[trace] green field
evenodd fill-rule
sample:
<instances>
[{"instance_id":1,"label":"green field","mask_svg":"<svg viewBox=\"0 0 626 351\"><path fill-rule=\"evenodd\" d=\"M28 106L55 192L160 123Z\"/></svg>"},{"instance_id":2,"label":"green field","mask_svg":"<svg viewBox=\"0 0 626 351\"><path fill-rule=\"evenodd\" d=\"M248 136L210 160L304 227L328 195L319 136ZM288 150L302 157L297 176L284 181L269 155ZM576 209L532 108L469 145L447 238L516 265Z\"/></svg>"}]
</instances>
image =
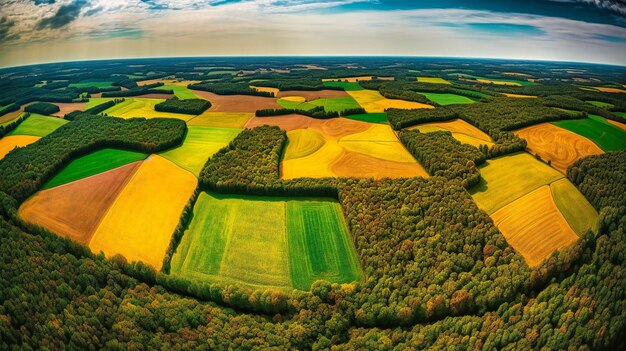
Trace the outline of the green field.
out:
<instances>
[{"instance_id":1,"label":"green field","mask_svg":"<svg viewBox=\"0 0 626 351\"><path fill-rule=\"evenodd\" d=\"M439 77L417 77L417 81L421 83L438 84L451 84L451 83L444 79Z\"/></svg>"},{"instance_id":2,"label":"green field","mask_svg":"<svg viewBox=\"0 0 626 351\"><path fill-rule=\"evenodd\" d=\"M550 187L553 198L560 211L573 230L581 237L590 229L595 230L596 222L598 217L598 213L589 202L569 180L564 178L552 183Z\"/></svg>"},{"instance_id":3,"label":"green field","mask_svg":"<svg viewBox=\"0 0 626 351\"><path fill-rule=\"evenodd\" d=\"M20 123L18 127L6 135L27 135L43 137L53 132L53 131L67 123L69 121L56 117L52 117L31 113L30 117Z\"/></svg>"},{"instance_id":4,"label":"green field","mask_svg":"<svg viewBox=\"0 0 626 351\"><path fill-rule=\"evenodd\" d=\"M521 152L512 155L504 156L489 160L484 165L480 166L481 182L469 190L478 206L489 214L493 213L500 208L540 187L551 183L559 179L564 178L562 174L525 152Z\"/></svg>"},{"instance_id":5,"label":"green field","mask_svg":"<svg viewBox=\"0 0 626 351\"><path fill-rule=\"evenodd\" d=\"M423 95L432 101L438 104L443 106L447 105L458 104L470 104L475 102L475 101L467 97L454 94L446 93L431 93L417 92L422 95Z\"/></svg>"},{"instance_id":6,"label":"green field","mask_svg":"<svg viewBox=\"0 0 626 351\"><path fill-rule=\"evenodd\" d=\"M148 156L147 154L119 149L107 148L85 155L74 160L47 182L43 185L42 189L48 189L94 175L111 170L136 161L144 160Z\"/></svg>"},{"instance_id":7,"label":"green field","mask_svg":"<svg viewBox=\"0 0 626 351\"><path fill-rule=\"evenodd\" d=\"M494 82L509 83L516 83L523 86L527 86L536 85L537 83L524 80L505 79L491 78L483 77L466 74L453 73L455 74L450 75L454 75L468 78L486 80Z\"/></svg>"},{"instance_id":8,"label":"green field","mask_svg":"<svg viewBox=\"0 0 626 351\"><path fill-rule=\"evenodd\" d=\"M486 97L490 96L481 92L471 90L463 89L454 89L455 92L464 92L469 94L473 94L478 96L482 98L482 97Z\"/></svg>"},{"instance_id":9,"label":"green field","mask_svg":"<svg viewBox=\"0 0 626 351\"><path fill-rule=\"evenodd\" d=\"M310 110L316 107L320 106L324 107L325 111L330 112L330 111L339 112L350 109L362 108L352 97L339 97L337 98L327 98L317 99L305 102L299 102L282 99L277 100L278 104L287 109L293 109Z\"/></svg>"},{"instance_id":10,"label":"green field","mask_svg":"<svg viewBox=\"0 0 626 351\"><path fill-rule=\"evenodd\" d=\"M626 118L626 112L611 112L614 114L621 117Z\"/></svg>"},{"instance_id":11,"label":"green field","mask_svg":"<svg viewBox=\"0 0 626 351\"><path fill-rule=\"evenodd\" d=\"M348 232L342 216L340 206L337 202L323 201L288 201L286 206L289 255L292 283L293 287L302 290L308 290L313 282L321 279L333 282L344 283L360 280L359 264L350 241Z\"/></svg>"},{"instance_id":12,"label":"green field","mask_svg":"<svg viewBox=\"0 0 626 351\"><path fill-rule=\"evenodd\" d=\"M252 286L285 289L297 288L308 289L314 280L323 279L339 282L345 282L360 279L360 272L338 204L332 201L250 196L223 195L203 192L199 196L194 209L192 222L183 237L171 261L171 273L191 279L231 282L239 282Z\"/></svg>"},{"instance_id":13,"label":"green field","mask_svg":"<svg viewBox=\"0 0 626 351\"><path fill-rule=\"evenodd\" d=\"M231 128L196 126L189 126L183 144L180 146L162 153L160 155L175 163L180 167L187 170L192 173L197 177L208 159L219 150L224 147L241 132L241 129Z\"/></svg>"},{"instance_id":14,"label":"green field","mask_svg":"<svg viewBox=\"0 0 626 351\"><path fill-rule=\"evenodd\" d=\"M372 123L385 123L388 121L386 113L367 113L365 114L358 114L345 116L345 118L362 121Z\"/></svg>"},{"instance_id":15,"label":"green field","mask_svg":"<svg viewBox=\"0 0 626 351\"><path fill-rule=\"evenodd\" d=\"M69 84L69 87L79 88L90 87L98 87L96 88L108 87L112 86L113 81L105 81L94 79L86 79L88 80L83 80L78 83L73 83Z\"/></svg>"},{"instance_id":16,"label":"green field","mask_svg":"<svg viewBox=\"0 0 626 351\"><path fill-rule=\"evenodd\" d=\"M346 91L352 91L363 90L363 88L356 82L347 82L331 81L327 81L329 82L324 82L323 85L327 87L338 87L342 88Z\"/></svg>"},{"instance_id":17,"label":"green field","mask_svg":"<svg viewBox=\"0 0 626 351\"><path fill-rule=\"evenodd\" d=\"M611 108L615 106L612 104L599 101L585 101L588 103L593 105L597 107L604 108Z\"/></svg>"},{"instance_id":18,"label":"green field","mask_svg":"<svg viewBox=\"0 0 626 351\"><path fill-rule=\"evenodd\" d=\"M602 117L590 114L588 118L582 119L558 121L552 123L560 127L574 132L591 140L599 146L603 151L614 151L626 149L626 131L608 122Z\"/></svg>"},{"instance_id":19,"label":"green field","mask_svg":"<svg viewBox=\"0 0 626 351\"><path fill-rule=\"evenodd\" d=\"M165 85L153 89L158 90L172 90L174 94L177 98L181 100L188 99L197 99L198 97L191 90L186 87L182 86L170 85Z\"/></svg>"},{"instance_id":20,"label":"green field","mask_svg":"<svg viewBox=\"0 0 626 351\"><path fill-rule=\"evenodd\" d=\"M110 116L125 118L133 118L137 117L152 118L174 118L187 121L193 118L193 116L184 114L155 111L155 105L161 102L166 101L164 99L140 98L135 97L133 98L125 98L125 100L102 112ZM109 98L91 98L86 105L86 108L96 106L112 99Z\"/></svg>"}]
</instances>

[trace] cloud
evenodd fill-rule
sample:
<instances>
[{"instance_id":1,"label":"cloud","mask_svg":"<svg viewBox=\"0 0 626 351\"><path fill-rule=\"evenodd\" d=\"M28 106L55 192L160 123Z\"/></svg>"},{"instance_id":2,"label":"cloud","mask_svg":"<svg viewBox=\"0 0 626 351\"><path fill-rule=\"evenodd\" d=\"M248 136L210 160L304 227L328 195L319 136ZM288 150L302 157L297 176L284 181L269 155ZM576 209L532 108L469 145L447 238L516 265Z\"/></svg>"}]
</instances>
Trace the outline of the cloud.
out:
<instances>
[{"instance_id":1,"label":"cloud","mask_svg":"<svg viewBox=\"0 0 626 351\"><path fill-rule=\"evenodd\" d=\"M621 15L626 15L626 3L622 0L552 0L550 1L559 2L582 3L593 5L601 9L603 9L618 13Z\"/></svg>"},{"instance_id":2,"label":"cloud","mask_svg":"<svg viewBox=\"0 0 626 351\"><path fill-rule=\"evenodd\" d=\"M68 4L60 6L56 13L53 16L44 18L36 24L36 29L40 30L45 28L56 29L63 27L67 25L76 20L79 16L82 9L89 3L85 0L75 0Z\"/></svg>"},{"instance_id":3,"label":"cloud","mask_svg":"<svg viewBox=\"0 0 626 351\"><path fill-rule=\"evenodd\" d=\"M0 17L0 42L4 42L10 40L18 39L20 35L16 34L12 34L11 32L11 28L14 27L15 23L14 21L10 19L6 16L2 16L4 17Z\"/></svg>"}]
</instances>

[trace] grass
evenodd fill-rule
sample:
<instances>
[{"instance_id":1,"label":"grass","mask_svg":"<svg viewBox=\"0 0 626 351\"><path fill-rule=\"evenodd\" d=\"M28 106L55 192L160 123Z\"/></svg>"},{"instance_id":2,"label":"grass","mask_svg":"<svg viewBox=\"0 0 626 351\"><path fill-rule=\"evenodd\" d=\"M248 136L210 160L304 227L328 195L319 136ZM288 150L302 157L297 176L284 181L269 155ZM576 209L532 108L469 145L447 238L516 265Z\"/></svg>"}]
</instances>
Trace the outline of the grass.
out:
<instances>
[{"instance_id":1,"label":"grass","mask_svg":"<svg viewBox=\"0 0 626 351\"><path fill-rule=\"evenodd\" d=\"M475 101L467 97L454 94L446 93L427 93L419 92L419 94L423 95L431 101L443 106L447 105L458 104L470 104L475 102Z\"/></svg>"},{"instance_id":2,"label":"grass","mask_svg":"<svg viewBox=\"0 0 626 351\"><path fill-rule=\"evenodd\" d=\"M551 122L555 125L571 131L583 136L593 141L604 151L614 151L626 149L626 131L608 122L602 117L590 114L587 119L580 119Z\"/></svg>"},{"instance_id":3,"label":"grass","mask_svg":"<svg viewBox=\"0 0 626 351\"><path fill-rule=\"evenodd\" d=\"M490 216L511 246L523 256L530 267L535 267L557 250L573 243L579 239L559 211L552 197L549 186L542 186L519 199L507 205Z\"/></svg>"},{"instance_id":4,"label":"grass","mask_svg":"<svg viewBox=\"0 0 626 351\"><path fill-rule=\"evenodd\" d=\"M103 87L108 87L112 86L113 81L106 81L96 80L86 79L88 80L83 80L78 83L73 83L69 84L69 87L77 88L92 87L102 88Z\"/></svg>"},{"instance_id":5,"label":"grass","mask_svg":"<svg viewBox=\"0 0 626 351\"><path fill-rule=\"evenodd\" d=\"M7 136L0 139L0 160L4 158L8 153L17 147L23 147L38 141L41 137L26 135L16 135L14 136Z\"/></svg>"},{"instance_id":6,"label":"grass","mask_svg":"<svg viewBox=\"0 0 626 351\"><path fill-rule=\"evenodd\" d=\"M343 89L346 91L354 91L363 90L363 88L356 82L350 82L328 81L330 82L325 82L322 84L326 87L338 87Z\"/></svg>"},{"instance_id":7,"label":"grass","mask_svg":"<svg viewBox=\"0 0 626 351\"><path fill-rule=\"evenodd\" d=\"M358 103L362 107L369 113L380 113L385 112L385 110L389 108L408 109L433 108L433 106L410 101L384 98L377 90L362 90L360 91L350 91L348 92Z\"/></svg>"},{"instance_id":8,"label":"grass","mask_svg":"<svg viewBox=\"0 0 626 351\"><path fill-rule=\"evenodd\" d=\"M203 192L199 196L193 211L193 218L171 261L171 273L194 280L243 283L251 286L284 289L296 288L307 290L312 282L318 279L326 279L332 282L348 282L360 279L360 271L338 203L319 199L282 198L236 195L224 195Z\"/></svg>"},{"instance_id":9,"label":"grass","mask_svg":"<svg viewBox=\"0 0 626 351\"><path fill-rule=\"evenodd\" d=\"M489 95L476 91L472 90L462 89L456 89L455 87L454 91L463 92L470 94L473 94L481 97L489 97Z\"/></svg>"},{"instance_id":10,"label":"grass","mask_svg":"<svg viewBox=\"0 0 626 351\"><path fill-rule=\"evenodd\" d=\"M197 186L197 180L193 175L160 156L153 155L143 162L132 178L119 195L96 230L89 244L90 248L96 253L102 251L108 257L118 254L123 255L129 261L142 261L160 270L166 250L171 240L171 236L178 224L183 209Z\"/></svg>"},{"instance_id":11,"label":"grass","mask_svg":"<svg viewBox=\"0 0 626 351\"><path fill-rule=\"evenodd\" d=\"M111 170L136 161L144 160L148 155L144 153L108 148L102 149L78 158L74 160L47 182L43 185L42 189L48 189L94 175Z\"/></svg>"},{"instance_id":12,"label":"grass","mask_svg":"<svg viewBox=\"0 0 626 351\"><path fill-rule=\"evenodd\" d=\"M286 207L289 256L292 285L296 288L302 290L308 290L314 281L322 279L337 283L347 283L361 279L359 264L350 240L348 231L343 219L340 206L337 202L323 201L288 201Z\"/></svg>"},{"instance_id":13,"label":"grass","mask_svg":"<svg viewBox=\"0 0 626 351\"><path fill-rule=\"evenodd\" d=\"M598 101L585 101L588 103L600 108L610 108L614 107L614 105L609 103Z\"/></svg>"},{"instance_id":14,"label":"grass","mask_svg":"<svg viewBox=\"0 0 626 351\"><path fill-rule=\"evenodd\" d=\"M345 118L371 123L387 123L388 121L387 114L383 112L384 113L372 113L360 114L345 116Z\"/></svg>"},{"instance_id":15,"label":"grass","mask_svg":"<svg viewBox=\"0 0 626 351\"><path fill-rule=\"evenodd\" d=\"M350 109L360 108L361 106L351 97L338 97L336 98L324 98L312 100L307 102L297 101L294 99L285 98L277 100L278 104L287 109L294 109L309 110L322 105L326 111L334 111L339 112Z\"/></svg>"},{"instance_id":16,"label":"grass","mask_svg":"<svg viewBox=\"0 0 626 351\"><path fill-rule=\"evenodd\" d=\"M499 209L544 185L549 184L559 179L564 178L562 174L543 163L527 153L523 152L505 156L489 160L484 165L480 166L481 178L481 183L469 190L478 206L489 214L493 213Z\"/></svg>"},{"instance_id":17,"label":"grass","mask_svg":"<svg viewBox=\"0 0 626 351\"><path fill-rule=\"evenodd\" d=\"M28 135L42 137L46 136L65 124L69 121L56 117L52 117L31 113L30 117L20 123L16 129L15 129L6 135Z\"/></svg>"},{"instance_id":18,"label":"grass","mask_svg":"<svg viewBox=\"0 0 626 351\"><path fill-rule=\"evenodd\" d=\"M442 78L436 77L417 77L417 81L421 83L443 84L451 84L450 82Z\"/></svg>"},{"instance_id":19,"label":"grass","mask_svg":"<svg viewBox=\"0 0 626 351\"><path fill-rule=\"evenodd\" d=\"M192 173L197 177L207 161L211 156L224 147L240 133L242 129L212 127L196 126L189 126L183 144L180 146L161 153L160 155L175 163L180 167Z\"/></svg>"},{"instance_id":20,"label":"grass","mask_svg":"<svg viewBox=\"0 0 626 351\"><path fill-rule=\"evenodd\" d=\"M589 229L595 232L598 213L588 201L580 192L569 180L564 178L555 182L550 185L551 192L555 202L560 211L573 230L580 236L583 236Z\"/></svg>"},{"instance_id":21,"label":"grass","mask_svg":"<svg viewBox=\"0 0 626 351\"><path fill-rule=\"evenodd\" d=\"M164 85L153 89L158 90L172 90L174 94L177 98L181 100L188 99L197 99L198 97L191 90L184 86L176 85Z\"/></svg>"},{"instance_id":22,"label":"grass","mask_svg":"<svg viewBox=\"0 0 626 351\"><path fill-rule=\"evenodd\" d=\"M621 117L626 118L626 112L611 112L614 114Z\"/></svg>"}]
</instances>

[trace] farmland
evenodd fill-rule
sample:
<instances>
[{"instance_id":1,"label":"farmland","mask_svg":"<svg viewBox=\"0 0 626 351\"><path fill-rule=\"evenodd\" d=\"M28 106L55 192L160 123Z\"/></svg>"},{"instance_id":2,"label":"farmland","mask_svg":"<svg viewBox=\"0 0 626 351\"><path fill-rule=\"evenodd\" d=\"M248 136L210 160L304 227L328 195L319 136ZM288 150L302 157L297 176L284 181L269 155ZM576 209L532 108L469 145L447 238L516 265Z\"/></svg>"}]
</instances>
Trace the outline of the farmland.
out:
<instances>
[{"instance_id":1,"label":"farmland","mask_svg":"<svg viewBox=\"0 0 626 351\"><path fill-rule=\"evenodd\" d=\"M442 78L436 77L417 77L417 81L422 83L441 84L451 84L450 82Z\"/></svg>"},{"instance_id":2,"label":"farmland","mask_svg":"<svg viewBox=\"0 0 626 351\"><path fill-rule=\"evenodd\" d=\"M557 126L571 131L589 139L598 145L602 150L607 151L623 150L626 149L626 131L608 122L602 117L594 115L589 115L589 117L581 120L564 121L552 122Z\"/></svg>"},{"instance_id":3,"label":"farmland","mask_svg":"<svg viewBox=\"0 0 626 351\"><path fill-rule=\"evenodd\" d=\"M391 108L406 109L433 108L433 106L416 102L393 99L388 99L382 96L378 91L370 90L361 90L357 91L347 91L358 103L362 107L369 113L378 113L385 112L385 109Z\"/></svg>"},{"instance_id":4,"label":"farmland","mask_svg":"<svg viewBox=\"0 0 626 351\"><path fill-rule=\"evenodd\" d=\"M440 105L465 104L475 103L475 101L467 97L459 95L446 93L423 93L422 91L421 95L423 95L430 100Z\"/></svg>"},{"instance_id":5,"label":"farmland","mask_svg":"<svg viewBox=\"0 0 626 351\"><path fill-rule=\"evenodd\" d=\"M53 132L53 131L67 123L67 121L56 117L52 117L35 114L31 114L30 117L26 118L19 126L8 134L9 136L23 135L43 137Z\"/></svg>"},{"instance_id":6,"label":"farmland","mask_svg":"<svg viewBox=\"0 0 626 351\"><path fill-rule=\"evenodd\" d=\"M254 286L264 286L281 289L292 287L306 290L315 279L322 279L338 282L347 282L360 279L358 263L348 240L348 234L340 214L341 210L336 203L329 201L242 196L225 196L209 193L201 193L194 208L193 220L178 247L171 264L172 274L198 279L208 279L220 281L234 281Z\"/></svg>"},{"instance_id":7,"label":"farmland","mask_svg":"<svg viewBox=\"0 0 626 351\"><path fill-rule=\"evenodd\" d=\"M581 158L590 155L596 155L603 152L597 145L588 139L580 135L549 123L543 123L518 130L514 133L526 140L528 144L527 148L530 153L538 155L544 160L550 161L552 166L564 174L568 166Z\"/></svg>"},{"instance_id":8,"label":"farmland","mask_svg":"<svg viewBox=\"0 0 626 351\"><path fill-rule=\"evenodd\" d=\"M4 156L17 147L23 147L30 144L35 142L41 138L37 136L23 135L15 135L13 136L7 136L0 139L0 159L4 158Z\"/></svg>"},{"instance_id":9,"label":"farmland","mask_svg":"<svg viewBox=\"0 0 626 351\"><path fill-rule=\"evenodd\" d=\"M162 112L155 111L155 105L164 101L164 99L138 98L126 98L126 100L104 111L105 114L116 117L125 118L143 117L146 118L174 118L186 121L194 117L189 115L176 113ZM107 100L102 98L89 99L94 101L94 107Z\"/></svg>"},{"instance_id":10,"label":"farmland","mask_svg":"<svg viewBox=\"0 0 626 351\"><path fill-rule=\"evenodd\" d=\"M494 144L490 137L488 135L477 128L462 120L456 120L451 121L427 123L407 128L410 130L418 130L423 133L446 130L451 132L453 137L459 141L477 147L481 145L485 145L490 146Z\"/></svg>"},{"instance_id":11,"label":"farmland","mask_svg":"<svg viewBox=\"0 0 626 351\"><path fill-rule=\"evenodd\" d=\"M116 254L121 254L130 261L141 261L154 267L160 269L166 249L169 244L171 235L179 222L179 216L196 186L197 182L192 174L179 168L174 164L162 157L153 155L143 162L130 181L124 188L106 214L97 228L89 244L90 248L95 252L103 251L108 258ZM117 233L126 233L121 240Z\"/></svg>"}]
</instances>

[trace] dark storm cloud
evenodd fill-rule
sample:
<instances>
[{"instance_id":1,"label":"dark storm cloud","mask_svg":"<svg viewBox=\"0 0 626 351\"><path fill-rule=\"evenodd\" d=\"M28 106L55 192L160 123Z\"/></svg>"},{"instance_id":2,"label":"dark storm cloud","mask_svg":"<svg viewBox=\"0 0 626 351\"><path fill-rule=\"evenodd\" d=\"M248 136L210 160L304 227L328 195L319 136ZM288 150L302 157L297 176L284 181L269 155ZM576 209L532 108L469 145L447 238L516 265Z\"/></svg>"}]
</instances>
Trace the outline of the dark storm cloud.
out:
<instances>
[{"instance_id":1,"label":"dark storm cloud","mask_svg":"<svg viewBox=\"0 0 626 351\"><path fill-rule=\"evenodd\" d=\"M15 23L14 21L5 16L1 17L0 18L0 42L4 42L10 40L19 39L19 35L10 33L11 28L14 27Z\"/></svg>"},{"instance_id":2,"label":"dark storm cloud","mask_svg":"<svg viewBox=\"0 0 626 351\"><path fill-rule=\"evenodd\" d=\"M45 18L37 23L36 28L40 30L46 28L55 29L63 27L67 25L72 22L79 17L81 11L87 4L87 0L76 0L71 3L66 5L62 5L55 14L51 17Z\"/></svg>"}]
</instances>

